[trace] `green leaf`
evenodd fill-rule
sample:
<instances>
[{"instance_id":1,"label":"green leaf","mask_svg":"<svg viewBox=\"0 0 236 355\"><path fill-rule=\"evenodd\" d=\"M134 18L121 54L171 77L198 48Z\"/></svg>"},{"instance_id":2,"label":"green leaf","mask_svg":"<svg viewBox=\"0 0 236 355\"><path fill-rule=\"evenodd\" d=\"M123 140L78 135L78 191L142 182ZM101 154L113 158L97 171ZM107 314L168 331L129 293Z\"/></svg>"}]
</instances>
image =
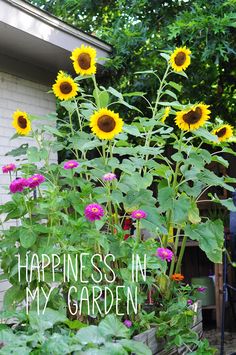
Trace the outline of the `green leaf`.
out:
<instances>
[{"instance_id":1,"label":"green leaf","mask_svg":"<svg viewBox=\"0 0 236 355\"><path fill-rule=\"evenodd\" d=\"M193 134L198 137L204 138L209 141L214 142L218 142L218 138L217 136L212 134L202 127L197 130L193 131Z\"/></svg>"},{"instance_id":2,"label":"green leaf","mask_svg":"<svg viewBox=\"0 0 236 355\"><path fill-rule=\"evenodd\" d=\"M107 91L109 92L116 97L122 100L123 102L123 95L115 89L111 87L109 87Z\"/></svg>"},{"instance_id":3,"label":"green leaf","mask_svg":"<svg viewBox=\"0 0 236 355\"><path fill-rule=\"evenodd\" d=\"M152 355L152 353L150 349L143 343L132 340L124 339L120 340L119 341L119 342L128 352L133 353L137 355Z\"/></svg>"},{"instance_id":4,"label":"green leaf","mask_svg":"<svg viewBox=\"0 0 236 355\"><path fill-rule=\"evenodd\" d=\"M100 107L103 107L104 108L108 106L109 102L109 93L106 91L102 91L99 93L99 97Z\"/></svg>"},{"instance_id":5,"label":"green leaf","mask_svg":"<svg viewBox=\"0 0 236 355\"><path fill-rule=\"evenodd\" d=\"M199 215L199 210L195 202L192 201L191 204L190 208L188 212L188 218L191 223L196 224L200 223L201 221L201 217Z\"/></svg>"},{"instance_id":6,"label":"green leaf","mask_svg":"<svg viewBox=\"0 0 236 355\"><path fill-rule=\"evenodd\" d=\"M209 186L220 186L228 190L233 192L234 190L234 188L224 182L224 177L219 177L213 172L209 170L205 169L204 171L200 173L196 176L198 180L204 183Z\"/></svg>"},{"instance_id":7,"label":"green leaf","mask_svg":"<svg viewBox=\"0 0 236 355\"><path fill-rule=\"evenodd\" d=\"M199 246L206 254L209 259L210 260L215 263L222 263L222 256L224 241L224 228L223 223L220 219L213 221L209 221L196 225L187 225L185 228L185 232L189 237L190 239L199 241Z\"/></svg>"},{"instance_id":8,"label":"green leaf","mask_svg":"<svg viewBox=\"0 0 236 355\"><path fill-rule=\"evenodd\" d=\"M119 321L117 317L113 314L109 314L106 318L101 321L98 327L100 329L99 330L103 336L107 337L111 336L117 338L126 338L128 337L130 333L128 328L122 323Z\"/></svg>"},{"instance_id":9,"label":"green leaf","mask_svg":"<svg viewBox=\"0 0 236 355\"><path fill-rule=\"evenodd\" d=\"M75 329L77 330L87 327L87 324L85 324L78 320L66 320L64 323L71 329Z\"/></svg>"},{"instance_id":10,"label":"green leaf","mask_svg":"<svg viewBox=\"0 0 236 355\"><path fill-rule=\"evenodd\" d=\"M188 217L188 213L191 206L191 202L189 197L185 194L182 194L178 199L173 201L173 219L174 223L178 224L182 224L187 221Z\"/></svg>"},{"instance_id":11,"label":"green leaf","mask_svg":"<svg viewBox=\"0 0 236 355\"><path fill-rule=\"evenodd\" d=\"M43 315L42 313L38 314L37 311L30 311L29 314L29 322L32 329L38 331L44 331L44 330L52 328L56 323L62 323L68 320L66 316L58 311L53 309L47 308L46 309Z\"/></svg>"},{"instance_id":12,"label":"green leaf","mask_svg":"<svg viewBox=\"0 0 236 355\"><path fill-rule=\"evenodd\" d=\"M88 326L88 327L80 329L77 333L76 337L80 342L83 345L91 343L96 344L102 344L105 342L105 338L107 335L108 334L104 334L104 337L99 327L92 325Z\"/></svg>"},{"instance_id":13,"label":"green leaf","mask_svg":"<svg viewBox=\"0 0 236 355\"><path fill-rule=\"evenodd\" d=\"M160 56L164 58L168 63L170 59L170 55L166 53L160 53Z\"/></svg>"},{"instance_id":14,"label":"green leaf","mask_svg":"<svg viewBox=\"0 0 236 355\"><path fill-rule=\"evenodd\" d=\"M128 97L139 96L143 96L147 93L143 92L130 92L132 93L127 93L123 94L124 98L125 96Z\"/></svg>"},{"instance_id":15,"label":"green leaf","mask_svg":"<svg viewBox=\"0 0 236 355\"><path fill-rule=\"evenodd\" d=\"M37 235L32 229L22 228L20 230L20 241L22 246L27 249L31 247L36 241L37 237Z\"/></svg>"},{"instance_id":16,"label":"green leaf","mask_svg":"<svg viewBox=\"0 0 236 355\"><path fill-rule=\"evenodd\" d=\"M6 156L11 156L15 157L23 155L26 155L29 145L28 142L27 144L23 144L21 145L17 148L13 149L7 153L6 152Z\"/></svg>"},{"instance_id":17,"label":"green leaf","mask_svg":"<svg viewBox=\"0 0 236 355\"><path fill-rule=\"evenodd\" d=\"M212 196L212 202L220 204L225 207L230 211L236 212L236 206L235 206L232 198L224 199L218 199L217 197L213 196L210 194L209 195L211 198Z\"/></svg>"},{"instance_id":18,"label":"green leaf","mask_svg":"<svg viewBox=\"0 0 236 355\"><path fill-rule=\"evenodd\" d=\"M172 81L171 80L168 84L174 88L179 92L181 92L182 88L182 85L179 84Z\"/></svg>"},{"instance_id":19,"label":"green leaf","mask_svg":"<svg viewBox=\"0 0 236 355\"><path fill-rule=\"evenodd\" d=\"M222 165L226 167L227 169L229 165L229 162L222 157L217 155L213 155L211 159L213 161L217 162Z\"/></svg>"},{"instance_id":20,"label":"green leaf","mask_svg":"<svg viewBox=\"0 0 236 355\"><path fill-rule=\"evenodd\" d=\"M174 190L170 187L163 187L165 188L158 189L158 200L160 207L160 211L163 212L167 211L168 209L172 208L173 204Z\"/></svg>"},{"instance_id":21,"label":"green leaf","mask_svg":"<svg viewBox=\"0 0 236 355\"><path fill-rule=\"evenodd\" d=\"M127 126L129 125L125 125L123 128L123 131L131 135L138 137L140 136L140 132L138 128L135 126L131 125Z\"/></svg>"}]
</instances>

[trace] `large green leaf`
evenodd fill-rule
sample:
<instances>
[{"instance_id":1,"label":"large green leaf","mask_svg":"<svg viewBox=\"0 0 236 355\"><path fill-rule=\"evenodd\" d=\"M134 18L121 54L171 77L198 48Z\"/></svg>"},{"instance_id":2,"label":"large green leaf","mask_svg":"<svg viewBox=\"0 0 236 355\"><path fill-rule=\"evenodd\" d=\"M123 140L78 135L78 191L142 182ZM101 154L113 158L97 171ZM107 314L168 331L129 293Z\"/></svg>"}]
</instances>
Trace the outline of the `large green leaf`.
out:
<instances>
[{"instance_id":1,"label":"large green leaf","mask_svg":"<svg viewBox=\"0 0 236 355\"><path fill-rule=\"evenodd\" d=\"M178 199L173 201L173 219L174 223L178 224L182 224L188 220L188 214L189 210L191 207L191 203L190 199L186 194L182 194Z\"/></svg>"},{"instance_id":2,"label":"large green leaf","mask_svg":"<svg viewBox=\"0 0 236 355\"><path fill-rule=\"evenodd\" d=\"M88 327L80 329L77 333L76 337L80 342L80 343L85 345L86 344L92 343L95 344L102 344L105 342L105 338L100 330L97 326L92 325L88 326Z\"/></svg>"},{"instance_id":3,"label":"large green leaf","mask_svg":"<svg viewBox=\"0 0 236 355\"><path fill-rule=\"evenodd\" d=\"M207 185L212 186L220 186L228 190L233 192L234 190L234 188L224 182L224 177L220 177L218 176L213 172L209 170L205 169L204 171L198 174L197 175L197 179L199 179L199 180Z\"/></svg>"},{"instance_id":4,"label":"large green leaf","mask_svg":"<svg viewBox=\"0 0 236 355\"><path fill-rule=\"evenodd\" d=\"M29 318L30 326L31 326L33 330L40 331L44 331L44 330L52 328L56 323L62 323L66 321L67 321L67 317L62 313L58 311L48 308L47 307L43 315L42 313L38 314L37 311L30 311L29 314Z\"/></svg>"},{"instance_id":5,"label":"large green leaf","mask_svg":"<svg viewBox=\"0 0 236 355\"><path fill-rule=\"evenodd\" d=\"M132 353L134 353L137 355L152 355L152 353L150 349L143 343L134 341L134 340L123 339L119 341L119 342L125 349Z\"/></svg>"},{"instance_id":6,"label":"large green leaf","mask_svg":"<svg viewBox=\"0 0 236 355\"><path fill-rule=\"evenodd\" d=\"M129 330L124 324L119 321L117 317L113 314L109 314L106 318L101 321L98 327L100 331L103 336L108 337L123 338L127 338L129 335Z\"/></svg>"},{"instance_id":7,"label":"large green leaf","mask_svg":"<svg viewBox=\"0 0 236 355\"><path fill-rule=\"evenodd\" d=\"M159 210L162 212L166 211L171 208L172 208L173 204L174 190L170 187L166 187L158 189L158 201L160 206Z\"/></svg>"},{"instance_id":8,"label":"large green leaf","mask_svg":"<svg viewBox=\"0 0 236 355\"><path fill-rule=\"evenodd\" d=\"M199 247L205 252L207 256L212 262L217 263L222 263L222 254L224 242L224 228L223 223L220 219L213 221L209 221L196 225L187 225L185 228L185 232L189 237L190 239L195 240L199 242Z\"/></svg>"}]
</instances>

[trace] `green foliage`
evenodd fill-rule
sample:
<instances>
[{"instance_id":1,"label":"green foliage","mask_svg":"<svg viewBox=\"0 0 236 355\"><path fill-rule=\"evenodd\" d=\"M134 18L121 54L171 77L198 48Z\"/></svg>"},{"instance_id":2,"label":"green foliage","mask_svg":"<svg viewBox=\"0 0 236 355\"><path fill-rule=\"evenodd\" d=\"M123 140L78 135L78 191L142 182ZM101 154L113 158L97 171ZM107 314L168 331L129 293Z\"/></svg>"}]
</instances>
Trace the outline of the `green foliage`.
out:
<instances>
[{"instance_id":1,"label":"green foliage","mask_svg":"<svg viewBox=\"0 0 236 355\"><path fill-rule=\"evenodd\" d=\"M96 354L106 355L121 354L127 355L135 352L138 355L151 355L151 352L147 346L141 343L129 339L130 333L126 327L113 315L108 315L98 326L90 325L74 333L64 326L66 317L62 314L51 309L47 309L44 316L40 317L34 312L30 312L29 317L29 324L24 324L24 329L17 327L13 330L7 327L0 329L0 336L2 348L0 353L3 355L14 353L18 353L26 355L31 354L53 354L57 355L66 354L85 354L89 355ZM56 326L60 322L60 327Z\"/></svg>"}]
</instances>

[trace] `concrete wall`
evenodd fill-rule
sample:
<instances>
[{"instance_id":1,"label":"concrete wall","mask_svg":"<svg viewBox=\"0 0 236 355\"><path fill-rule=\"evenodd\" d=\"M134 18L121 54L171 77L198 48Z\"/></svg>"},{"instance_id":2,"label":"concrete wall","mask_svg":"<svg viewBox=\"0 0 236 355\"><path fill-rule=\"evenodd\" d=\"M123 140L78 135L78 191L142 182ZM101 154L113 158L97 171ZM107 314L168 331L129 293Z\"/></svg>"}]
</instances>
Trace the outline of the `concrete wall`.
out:
<instances>
[{"instance_id":1,"label":"concrete wall","mask_svg":"<svg viewBox=\"0 0 236 355\"><path fill-rule=\"evenodd\" d=\"M24 137L14 140L9 140L15 132L15 130L12 126L12 115L15 110L19 109L35 115L43 115L55 111L55 100L53 95L46 92L50 89L50 87L33 81L23 79L15 75L3 72L0 72L0 167L12 162L17 164L13 157L6 157L5 154L9 151L24 143L34 144L31 139ZM9 178L8 174L2 174L2 169L0 169L0 205L9 199L8 191L9 183ZM4 292L9 285L6 281L0 281L0 308L1 310L3 296Z\"/></svg>"}]
</instances>

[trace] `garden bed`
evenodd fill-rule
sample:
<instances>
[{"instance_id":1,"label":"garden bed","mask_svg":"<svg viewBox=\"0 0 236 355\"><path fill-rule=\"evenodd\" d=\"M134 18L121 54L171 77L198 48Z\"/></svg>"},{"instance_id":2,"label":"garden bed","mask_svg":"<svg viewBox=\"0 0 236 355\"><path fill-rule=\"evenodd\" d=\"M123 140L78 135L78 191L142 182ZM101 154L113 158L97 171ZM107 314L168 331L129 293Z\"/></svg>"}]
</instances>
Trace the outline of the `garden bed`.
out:
<instances>
[{"instance_id":1,"label":"garden bed","mask_svg":"<svg viewBox=\"0 0 236 355\"><path fill-rule=\"evenodd\" d=\"M170 355L185 354L190 351L184 346L180 347L182 348L177 348L170 350L165 350L165 345L166 343L164 339L157 339L156 335L157 327L154 327L140 334L136 335L133 339L137 341L142 342L148 346L152 352L153 355ZM202 336L203 331L202 316L202 310L201 301L196 301L193 305L189 307L197 313L194 317L193 324L191 329L196 332L199 336L200 339ZM193 345L190 349L193 350L195 349Z\"/></svg>"}]
</instances>

